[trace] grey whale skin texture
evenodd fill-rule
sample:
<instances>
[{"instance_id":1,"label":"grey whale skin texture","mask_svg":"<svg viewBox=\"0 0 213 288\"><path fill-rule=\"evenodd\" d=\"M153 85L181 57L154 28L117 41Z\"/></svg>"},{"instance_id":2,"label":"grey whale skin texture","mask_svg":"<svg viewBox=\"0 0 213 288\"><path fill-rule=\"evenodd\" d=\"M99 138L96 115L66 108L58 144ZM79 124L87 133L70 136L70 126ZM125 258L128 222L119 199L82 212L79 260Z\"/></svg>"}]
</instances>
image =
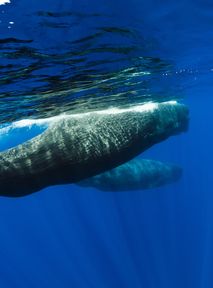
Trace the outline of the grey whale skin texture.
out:
<instances>
[{"instance_id":1,"label":"grey whale skin texture","mask_svg":"<svg viewBox=\"0 0 213 288\"><path fill-rule=\"evenodd\" d=\"M119 113L112 113L107 110L79 114L64 118L52 123L46 131L30 140L20 145L0 153L0 196L16 197L33 193L51 185L74 183L101 173L120 165L132 159L153 145L166 139L170 136L187 130L188 124L188 110L185 105L177 103L174 105L169 102L156 103L153 109L149 109L143 104L140 109L132 107L128 109L121 109Z\"/></svg>"},{"instance_id":2,"label":"grey whale skin texture","mask_svg":"<svg viewBox=\"0 0 213 288\"><path fill-rule=\"evenodd\" d=\"M141 190L159 187L179 180L182 174L182 170L180 167L167 163L163 163L159 161L152 160L146 159L134 159L117 167L113 169L92 177L84 180L76 184L80 186L87 187L93 187L99 190L104 191L117 192L126 191Z\"/></svg>"}]
</instances>

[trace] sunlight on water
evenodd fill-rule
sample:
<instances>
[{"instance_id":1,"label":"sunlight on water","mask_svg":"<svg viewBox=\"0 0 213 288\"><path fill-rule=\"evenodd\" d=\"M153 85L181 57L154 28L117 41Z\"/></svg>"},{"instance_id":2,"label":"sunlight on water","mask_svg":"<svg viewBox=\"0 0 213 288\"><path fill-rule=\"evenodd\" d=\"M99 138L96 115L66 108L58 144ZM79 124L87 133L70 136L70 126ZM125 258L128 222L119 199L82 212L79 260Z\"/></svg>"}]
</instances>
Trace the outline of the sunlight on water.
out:
<instances>
[{"instance_id":1,"label":"sunlight on water","mask_svg":"<svg viewBox=\"0 0 213 288\"><path fill-rule=\"evenodd\" d=\"M160 56L155 52L158 44L153 36L146 36L133 25L128 25L124 22L118 23L115 16L96 13L80 13L69 10L60 13L49 11L35 11L23 15L22 19L14 17L14 14L8 14L9 22L1 15L2 27L8 28L8 23L13 26L10 32L4 37L0 37L0 57L1 61L0 68L0 83L1 87L0 96L0 123L2 124L28 118L36 119L53 117L65 113L79 113L92 110L99 110L107 108L154 101L164 101L180 97L177 87L179 82L176 78L171 85L170 78L164 77L175 70L170 60ZM40 41L41 35L50 37L48 41ZM23 27L29 30L29 33L23 33ZM83 28L82 33L77 32ZM53 42L51 36L55 37ZM54 35L58 34L58 39Z\"/></svg>"},{"instance_id":2,"label":"sunlight on water","mask_svg":"<svg viewBox=\"0 0 213 288\"><path fill-rule=\"evenodd\" d=\"M4 5L5 4L10 3L10 0L0 0L0 5Z\"/></svg>"}]
</instances>

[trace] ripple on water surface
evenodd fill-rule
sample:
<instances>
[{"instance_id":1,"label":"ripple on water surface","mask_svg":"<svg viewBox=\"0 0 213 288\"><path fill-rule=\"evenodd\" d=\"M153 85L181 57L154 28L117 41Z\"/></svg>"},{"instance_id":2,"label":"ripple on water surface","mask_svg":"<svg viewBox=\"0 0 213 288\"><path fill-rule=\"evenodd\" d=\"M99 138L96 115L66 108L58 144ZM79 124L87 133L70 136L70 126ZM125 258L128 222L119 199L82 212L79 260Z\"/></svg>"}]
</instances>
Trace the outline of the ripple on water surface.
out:
<instances>
[{"instance_id":1,"label":"ripple on water surface","mask_svg":"<svg viewBox=\"0 0 213 288\"><path fill-rule=\"evenodd\" d=\"M111 15L97 14L86 14L68 11L59 13L48 11L36 11L24 14L21 23L27 22L27 27L31 26L31 33L26 33L26 37L19 37L19 25L15 23L13 30L18 32L10 35L0 35L0 56L1 60L0 69L0 123L6 123L28 118L42 118L51 117L63 113L69 113L74 110L79 112L110 107L125 106L152 100L163 101L180 97L176 91L167 88L175 87L165 81L164 74L173 69L172 63L168 60L163 59L157 54L158 44L154 38L145 36L133 26L115 22L116 18ZM87 28L82 31L82 26Z\"/></svg>"}]
</instances>

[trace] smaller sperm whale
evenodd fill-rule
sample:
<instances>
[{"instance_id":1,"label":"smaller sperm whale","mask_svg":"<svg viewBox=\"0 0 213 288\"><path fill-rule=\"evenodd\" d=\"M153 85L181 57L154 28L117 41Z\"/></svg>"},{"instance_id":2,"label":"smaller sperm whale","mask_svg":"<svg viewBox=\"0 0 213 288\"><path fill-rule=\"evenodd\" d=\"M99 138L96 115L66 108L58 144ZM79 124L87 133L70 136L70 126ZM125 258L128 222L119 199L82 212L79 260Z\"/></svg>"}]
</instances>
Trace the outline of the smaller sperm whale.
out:
<instances>
[{"instance_id":1,"label":"smaller sperm whale","mask_svg":"<svg viewBox=\"0 0 213 288\"><path fill-rule=\"evenodd\" d=\"M74 183L107 171L128 161L135 157L153 145L162 141L171 136L187 130L188 124L188 110L186 106L173 101L157 103L152 102L139 105L132 106L128 108L114 108L77 114L69 115L54 122L41 134L24 143L0 153L0 195L11 197L15 197L22 196L36 192L51 185Z\"/></svg>"},{"instance_id":2,"label":"smaller sperm whale","mask_svg":"<svg viewBox=\"0 0 213 288\"><path fill-rule=\"evenodd\" d=\"M182 174L182 170L180 167L167 163L163 163L159 161L152 160L146 159L136 158L117 167L113 169L92 177L84 180L78 183L79 186L88 187L93 187L99 190L104 191L116 192L125 191L141 190L159 187L179 180Z\"/></svg>"}]
</instances>

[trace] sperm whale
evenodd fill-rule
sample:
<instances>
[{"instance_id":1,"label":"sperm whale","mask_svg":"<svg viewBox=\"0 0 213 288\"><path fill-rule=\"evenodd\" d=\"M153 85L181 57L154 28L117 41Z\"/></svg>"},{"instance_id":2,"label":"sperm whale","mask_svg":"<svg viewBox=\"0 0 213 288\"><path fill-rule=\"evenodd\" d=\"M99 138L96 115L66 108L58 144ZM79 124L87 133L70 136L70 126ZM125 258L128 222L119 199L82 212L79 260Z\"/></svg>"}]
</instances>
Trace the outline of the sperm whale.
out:
<instances>
[{"instance_id":1,"label":"sperm whale","mask_svg":"<svg viewBox=\"0 0 213 288\"><path fill-rule=\"evenodd\" d=\"M179 180L182 174L182 170L181 167L167 163L163 163L159 161L153 160L148 159L136 158L117 167L113 169L89 178L81 181L77 185L84 187L92 187L102 191L118 192L123 191L129 191L149 189L163 186Z\"/></svg>"},{"instance_id":2,"label":"sperm whale","mask_svg":"<svg viewBox=\"0 0 213 288\"><path fill-rule=\"evenodd\" d=\"M71 183L75 183L111 169L124 163L130 160L144 151L153 145L162 141L171 136L187 130L189 117L188 110L186 106L175 101L166 101L168 102L157 103L151 102L143 104L132 106L128 108L113 108L102 110L69 115L56 121L49 125L48 129L39 135L15 147L0 153L0 196L16 197L33 193L51 185L55 185Z\"/></svg>"}]
</instances>

